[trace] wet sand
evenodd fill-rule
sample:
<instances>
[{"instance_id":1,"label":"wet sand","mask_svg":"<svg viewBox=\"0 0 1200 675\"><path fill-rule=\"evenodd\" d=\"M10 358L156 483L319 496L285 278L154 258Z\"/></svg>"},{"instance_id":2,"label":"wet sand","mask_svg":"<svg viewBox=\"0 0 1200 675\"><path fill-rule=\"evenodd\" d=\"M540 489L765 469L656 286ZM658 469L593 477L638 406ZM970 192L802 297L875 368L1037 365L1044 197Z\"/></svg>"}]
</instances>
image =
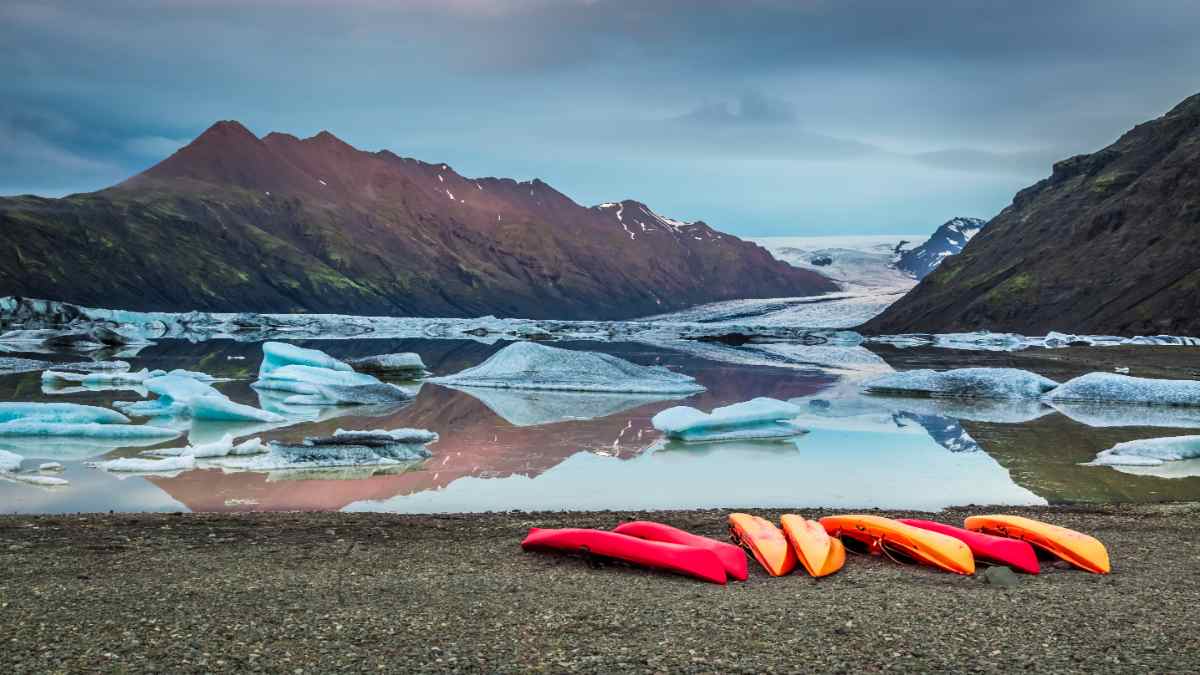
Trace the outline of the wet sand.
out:
<instances>
[{"instance_id":1,"label":"wet sand","mask_svg":"<svg viewBox=\"0 0 1200 675\"><path fill-rule=\"evenodd\" d=\"M722 537L726 512L498 514L450 516L321 513L44 516L0 516L0 668L3 672L92 671L230 671L309 672L351 671L585 672L804 672L901 671L1176 672L1200 670L1195 634L1195 608L1200 600L1200 503L1007 509L1091 533L1107 543L1115 572L1104 577L1047 563L1040 576L1021 576L1013 589L878 558L850 557L844 570L827 579L769 578L753 565L751 579L724 587L616 564L593 567L578 557L522 552L517 545L529 526L612 526L623 520L649 517L712 536ZM932 517L952 523L992 508L950 509ZM829 512L798 511L812 518Z\"/></svg>"}]
</instances>

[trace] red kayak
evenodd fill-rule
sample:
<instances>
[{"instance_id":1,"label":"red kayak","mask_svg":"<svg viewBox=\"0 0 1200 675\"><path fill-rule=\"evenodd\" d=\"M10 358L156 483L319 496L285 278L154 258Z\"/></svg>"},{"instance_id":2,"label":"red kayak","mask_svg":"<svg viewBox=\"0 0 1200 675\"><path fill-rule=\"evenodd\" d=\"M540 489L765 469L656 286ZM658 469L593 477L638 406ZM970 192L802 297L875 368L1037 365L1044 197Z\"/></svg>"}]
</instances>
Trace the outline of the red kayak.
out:
<instances>
[{"instance_id":1,"label":"red kayak","mask_svg":"<svg viewBox=\"0 0 1200 675\"><path fill-rule=\"evenodd\" d=\"M679 573L722 585L726 583L726 573L723 565L714 552L708 549L672 543L645 540L625 534L601 530L576 528L554 529L532 528L521 545L524 550L551 550L575 553L582 553L616 559L642 566Z\"/></svg>"},{"instance_id":2,"label":"red kayak","mask_svg":"<svg viewBox=\"0 0 1200 675\"><path fill-rule=\"evenodd\" d=\"M899 519L901 523L953 537L965 543L976 558L989 563L1008 566L1016 570L1031 574L1039 574L1040 568L1036 553L1032 546L1024 541L985 534L931 521L914 519Z\"/></svg>"},{"instance_id":3,"label":"red kayak","mask_svg":"<svg viewBox=\"0 0 1200 675\"><path fill-rule=\"evenodd\" d=\"M735 545L690 533L668 525L649 521L635 521L620 524L614 532L652 541L672 543L711 550L718 557L730 578L741 581L746 580L748 575L748 562L744 551Z\"/></svg>"}]
</instances>

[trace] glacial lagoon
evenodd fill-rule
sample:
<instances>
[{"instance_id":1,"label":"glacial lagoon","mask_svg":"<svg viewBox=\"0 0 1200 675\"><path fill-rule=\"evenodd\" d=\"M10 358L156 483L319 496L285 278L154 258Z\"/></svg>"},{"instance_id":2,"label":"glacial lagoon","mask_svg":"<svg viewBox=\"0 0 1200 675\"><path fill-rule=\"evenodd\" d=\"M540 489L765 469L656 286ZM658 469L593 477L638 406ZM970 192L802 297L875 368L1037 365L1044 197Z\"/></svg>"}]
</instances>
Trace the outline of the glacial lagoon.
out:
<instances>
[{"instance_id":1,"label":"glacial lagoon","mask_svg":"<svg viewBox=\"0 0 1200 675\"><path fill-rule=\"evenodd\" d=\"M1129 440L1200 432L1184 411L1158 411L1155 418L1120 410L1056 410L1038 403L984 404L862 395L861 382L891 370L886 357L861 346L829 346L780 343L734 346L685 340L650 342L555 341L559 347L600 351L643 365L659 365L695 377L707 391L678 397L458 388L417 381L395 382L416 395L405 405L320 408L306 420L286 424L181 422L186 437L136 448L85 440L0 438L0 448L25 456L25 468L58 461L69 486L49 487L0 480L0 513L325 510L412 512L715 508L807 506L930 510L965 504L995 505L1195 499L1200 496L1200 468L1194 459L1160 468L1085 466L1100 451ZM137 457L147 449L211 442L225 435L291 442L346 429L426 428L440 435L427 460L380 468L373 466L258 472L204 468L153 475L120 475L88 466L89 460ZM806 412L797 420L808 432L788 440L696 444L665 440L649 423L654 413L681 403L705 410L761 396L793 401ZM197 342L164 339L121 355L134 368L199 370L224 380L215 386L237 402L270 409L269 394L250 388L262 357L262 343L217 339ZM434 375L447 375L479 364L508 343L455 339L310 339L295 342L341 359L393 352L418 352ZM69 402L111 407L114 401L143 400L136 387L105 389L45 384L36 372L0 375L0 400ZM5 356L79 361L81 354L14 353Z\"/></svg>"}]
</instances>

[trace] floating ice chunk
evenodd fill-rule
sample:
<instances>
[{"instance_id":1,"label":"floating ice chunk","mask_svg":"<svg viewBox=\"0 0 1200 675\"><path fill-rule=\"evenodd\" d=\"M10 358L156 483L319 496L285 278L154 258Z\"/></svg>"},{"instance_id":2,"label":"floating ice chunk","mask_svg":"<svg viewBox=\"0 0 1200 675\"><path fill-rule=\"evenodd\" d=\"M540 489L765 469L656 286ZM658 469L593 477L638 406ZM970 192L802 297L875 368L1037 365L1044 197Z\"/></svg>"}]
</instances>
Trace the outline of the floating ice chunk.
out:
<instances>
[{"instance_id":1,"label":"floating ice chunk","mask_svg":"<svg viewBox=\"0 0 1200 675\"><path fill-rule=\"evenodd\" d=\"M278 342L267 342L262 345L264 355L259 374L261 377L277 369L290 365L301 365L338 371L352 371L351 366L328 355L318 350L303 348L288 343Z\"/></svg>"},{"instance_id":2,"label":"floating ice chunk","mask_svg":"<svg viewBox=\"0 0 1200 675\"><path fill-rule=\"evenodd\" d=\"M965 368L938 372L925 369L894 373L866 382L865 389L868 393L877 394L964 398L1009 399L1037 399L1058 385L1054 381L1031 372L1010 368Z\"/></svg>"},{"instance_id":3,"label":"floating ice chunk","mask_svg":"<svg viewBox=\"0 0 1200 675\"><path fill-rule=\"evenodd\" d=\"M1094 372L1070 380L1049 392L1045 398L1051 402L1070 401L1090 401L1113 402L1168 406L1200 406L1200 381L1138 378L1114 373Z\"/></svg>"},{"instance_id":4,"label":"floating ice chunk","mask_svg":"<svg viewBox=\"0 0 1200 675\"><path fill-rule=\"evenodd\" d=\"M322 386L328 385L350 387L382 384L379 380L373 376L346 370L336 370L306 365L295 364L278 367L263 375L250 386L255 388L303 394L318 395L322 394Z\"/></svg>"},{"instance_id":5,"label":"floating ice chunk","mask_svg":"<svg viewBox=\"0 0 1200 675\"><path fill-rule=\"evenodd\" d=\"M924 416L934 416L959 420L1009 424L1020 424L1043 417L1054 412L1054 408L1035 400L969 399L927 398L923 397L905 398L888 397L887 401L897 410Z\"/></svg>"},{"instance_id":6,"label":"floating ice chunk","mask_svg":"<svg viewBox=\"0 0 1200 675\"><path fill-rule=\"evenodd\" d=\"M62 464L58 462L45 462L39 465L38 470L45 473L54 473L61 472L65 469Z\"/></svg>"},{"instance_id":7,"label":"floating ice chunk","mask_svg":"<svg viewBox=\"0 0 1200 675\"><path fill-rule=\"evenodd\" d=\"M20 469L24 457L4 450L0 450L0 471L14 472Z\"/></svg>"},{"instance_id":8,"label":"floating ice chunk","mask_svg":"<svg viewBox=\"0 0 1200 675\"><path fill-rule=\"evenodd\" d=\"M129 418L118 412L100 407L69 403L35 403L13 402L11 403L0 403L0 423L16 421L33 421L46 423L97 424L129 424Z\"/></svg>"},{"instance_id":9,"label":"floating ice chunk","mask_svg":"<svg viewBox=\"0 0 1200 675\"><path fill-rule=\"evenodd\" d=\"M540 390L585 391L658 394L665 393L693 393L705 390L693 378L658 366L641 366L607 354L563 349L529 342L516 342L505 347L481 364L450 376L428 379L432 382L465 386Z\"/></svg>"},{"instance_id":10,"label":"floating ice chunk","mask_svg":"<svg viewBox=\"0 0 1200 675\"><path fill-rule=\"evenodd\" d=\"M16 482L51 488L69 485L69 481L63 478L32 473L11 473L0 470L0 478Z\"/></svg>"},{"instance_id":11,"label":"floating ice chunk","mask_svg":"<svg viewBox=\"0 0 1200 675\"><path fill-rule=\"evenodd\" d=\"M156 473L185 471L195 468L196 462L195 457L188 455L159 459L153 459L129 457L90 463L91 466L112 472L133 473Z\"/></svg>"},{"instance_id":12,"label":"floating ice chunk","mask_svg":"<svg viewBox=\"0 0 1200 675\"><path fill-rule=\"evenodd\" d=\"M321 406L338 405L370 405L409 402L414 396L398 386L386 383L376 383L350 386L338 385L313 385L318 392L311 394L295 394L284 399L284 404L306 406L317 405Z\"/></svg>"},{"instance_id":13,"label":"floating ice chunk","mask_svg":"<svg viewBox=\"0 0 1200 675\"><path fill-rule=\"evenodd\" d=\"M370 442L377 443L382 440L394 443L410 443L427 444L435 442L439 439L439 434L428 430L411 428L400 428L389 430L345 430L338 428L330 439L325 439L325 443L336 443L340 442L359 443Z\"/></svg>"},{"instance_id":14,"label":"floating ice chunk","mask_svg":"<svg viewBox=\"0 0 1200 675\"><path fill-rule=\"evenodd\" d=\"M198 381L210 383L217 381L217 378L206 373L186 370L182 369L175 369L165 374L165 375L184 377L194 379Z\"/></svg>"},{"instance_id":15,"label":"floating ice chunk","mask_svg":"<svg viewBox=\"0 0 1200 675\"><path fill-rule=\"evenodd\" d=\"M125 371L130 370L131 366L128 362L120 360L113 361L92 361L78 362L63 364L55 364L54 369L60 371L80 371L84 372L107 371Z\"/></svg>"},{"instance_id":16,"label":"floating ice chunk","mask_svg":"<svg viewBox=\"0 0 1200 675\"><path fill-rule=\"evenodd\" d=\"M250 421L274 423L284 421L283 417L277 414L235 402L220 394L209 394L193 398L190 405L192 419L218 421Z\"/></svg>"},{"instance_id":17,"label":"floating ice chunk","mask_svg":"<svg viewBox=\"0 0 1200 675\"><path fill-rule=\"evenodd\" d=\"M41 370L51 366L48 362L41 361L23 358L9 357L0 357L0 373L17 373Z\"/></svg>"},{"instance_id":18,"label":"floating ice chunk","mask_svg":"<svg viewBox=\"0 0 1200 675\"><path fill-rule=\"evenodd\" d=\"M157 457L175 457L190 456L196 458L208 458L223 457L231 455L249 455L263 453L268 450L260 439L256 437L235 445L233 434L227 434L220 439L211 443L197 444L176 448L163 448L146 451L142 454Z\"/></svg>"},{"instance_id":19,"label":"floating ice chunk","mask_svg":"<svg viewBox=\"0 0 1200 675\"><path fill-rule=\"evenodd\" d=\"M14 436L23 437L75 437L108 440L140 440L173 438L179 436L181 431L147 425L84 423L68 423L33 420L15 420L0 423L0 437Z\"/></svg>"},{"instance_id":20,"label":"floating ice chunk","mask_svg":"<svg viewBox=\"0 0 1200 675\"><path fill-rule=\"evenodd\" d=\"M419 377L424 376L428 372L419 354L413 353L392 353L351 359L347 363L356 370L362 372L392 375Z\"/></svg>"},{"instance_id":21,"label":"floating ice chunk","mask_svg":"<svg viewBox=\"0 0 1200 675\"><path fill-rule=\"evenodd\" d=\"M1167 462L1200 458L1200 435L1145 439L1123 442L1099 453L1091 465L1127 466L1157 466Z\"/></svg>"},{"instance_id":22,"label":"floating ice chunk","mask_svg":"<svg viewBox=\"0 0 1200 675\"><path fill-rule=\"evenodd\" d=\"M129 414L137 416L176 416L190 414L192 401L200 397L214 395L220 397L224 396L210 385L192 378L175 375L165 375L145 380L143 384L150 393L156 394L158 398L154 400L129 403L122 402L115 404Z\"/></svg>"},{"instance_id":23,"label":"floating ice chunk","mask_svg":"<svg viewBox=\"0 0 1200 675\"><path fill-rule=\"evenodd\" d=\"M677 406L660 412L652 418L652 425L669 437L689 441L739 440L762 438L780 438L794 436L805 432L802 428L789 422L804 412L801 407L791 403L763 397L740 403L714 408L710 414L685 406Z\"/></svg>"}]
</instances>

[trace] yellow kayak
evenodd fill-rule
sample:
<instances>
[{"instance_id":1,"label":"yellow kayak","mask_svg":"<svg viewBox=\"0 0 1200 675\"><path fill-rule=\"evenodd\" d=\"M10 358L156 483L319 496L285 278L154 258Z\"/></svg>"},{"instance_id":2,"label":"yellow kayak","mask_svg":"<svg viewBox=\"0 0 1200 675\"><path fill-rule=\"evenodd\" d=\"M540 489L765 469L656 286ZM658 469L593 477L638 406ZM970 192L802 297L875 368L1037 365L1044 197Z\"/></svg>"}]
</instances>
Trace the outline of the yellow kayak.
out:
<instances>
[{"instance_id":1,"label":"yellow kayak","mask_svg":"<svg viewBox=\"0 0 1200 675\"><path fill-rule=\"evenodd\" d=\"M782 530L799 561L812 577L823 577L840 570L845 563L845 549L840 539L832 538L817 521L809 520L793 514L784 514L781 519Z\"/></svg>"},{"instance_id":2,"label":"yellow kayak","mask_svg":"<svg viewBox=\"0 0 1200 675\"><path fill-rule=\"evenodd\" d=\"M964 527L969 530L1025 541L1054 555L1082 569L1099 574L1108 574L1111 570L1108 552L1103 544L1091 536L1066 528L1019 516L1003 515L985 515L966 517Z\"/></svg>"},{"instance_id":3,"label":"yellow kayak","mask_svg":"<svg viewBox=\"0 0 1200 675\"><path fill-rule=\"evenodd\" d=\"M784 576L793 570L797 562L796 556L787 540L777 527L765 519L745 513L732 513L728 518L731 539L751 552L755 558L771 576Z\"/></svg>"},{"instance_id":4,"label":"yellow kayak","mask_svg":"<svg viewBox=\"0 0 1200 675\"><path fill-rule=\"evenodd\" d=\"M841 515L822 518L819 522L831 537L848 537L867 545L869 552L874 555L898 552L920 563L936 567L949 572L966 575L974 574L975 569L974 558L969 548L964 542L946 535L918 528L884 517L868 515Z\"/></svg>"}]
</instances>

